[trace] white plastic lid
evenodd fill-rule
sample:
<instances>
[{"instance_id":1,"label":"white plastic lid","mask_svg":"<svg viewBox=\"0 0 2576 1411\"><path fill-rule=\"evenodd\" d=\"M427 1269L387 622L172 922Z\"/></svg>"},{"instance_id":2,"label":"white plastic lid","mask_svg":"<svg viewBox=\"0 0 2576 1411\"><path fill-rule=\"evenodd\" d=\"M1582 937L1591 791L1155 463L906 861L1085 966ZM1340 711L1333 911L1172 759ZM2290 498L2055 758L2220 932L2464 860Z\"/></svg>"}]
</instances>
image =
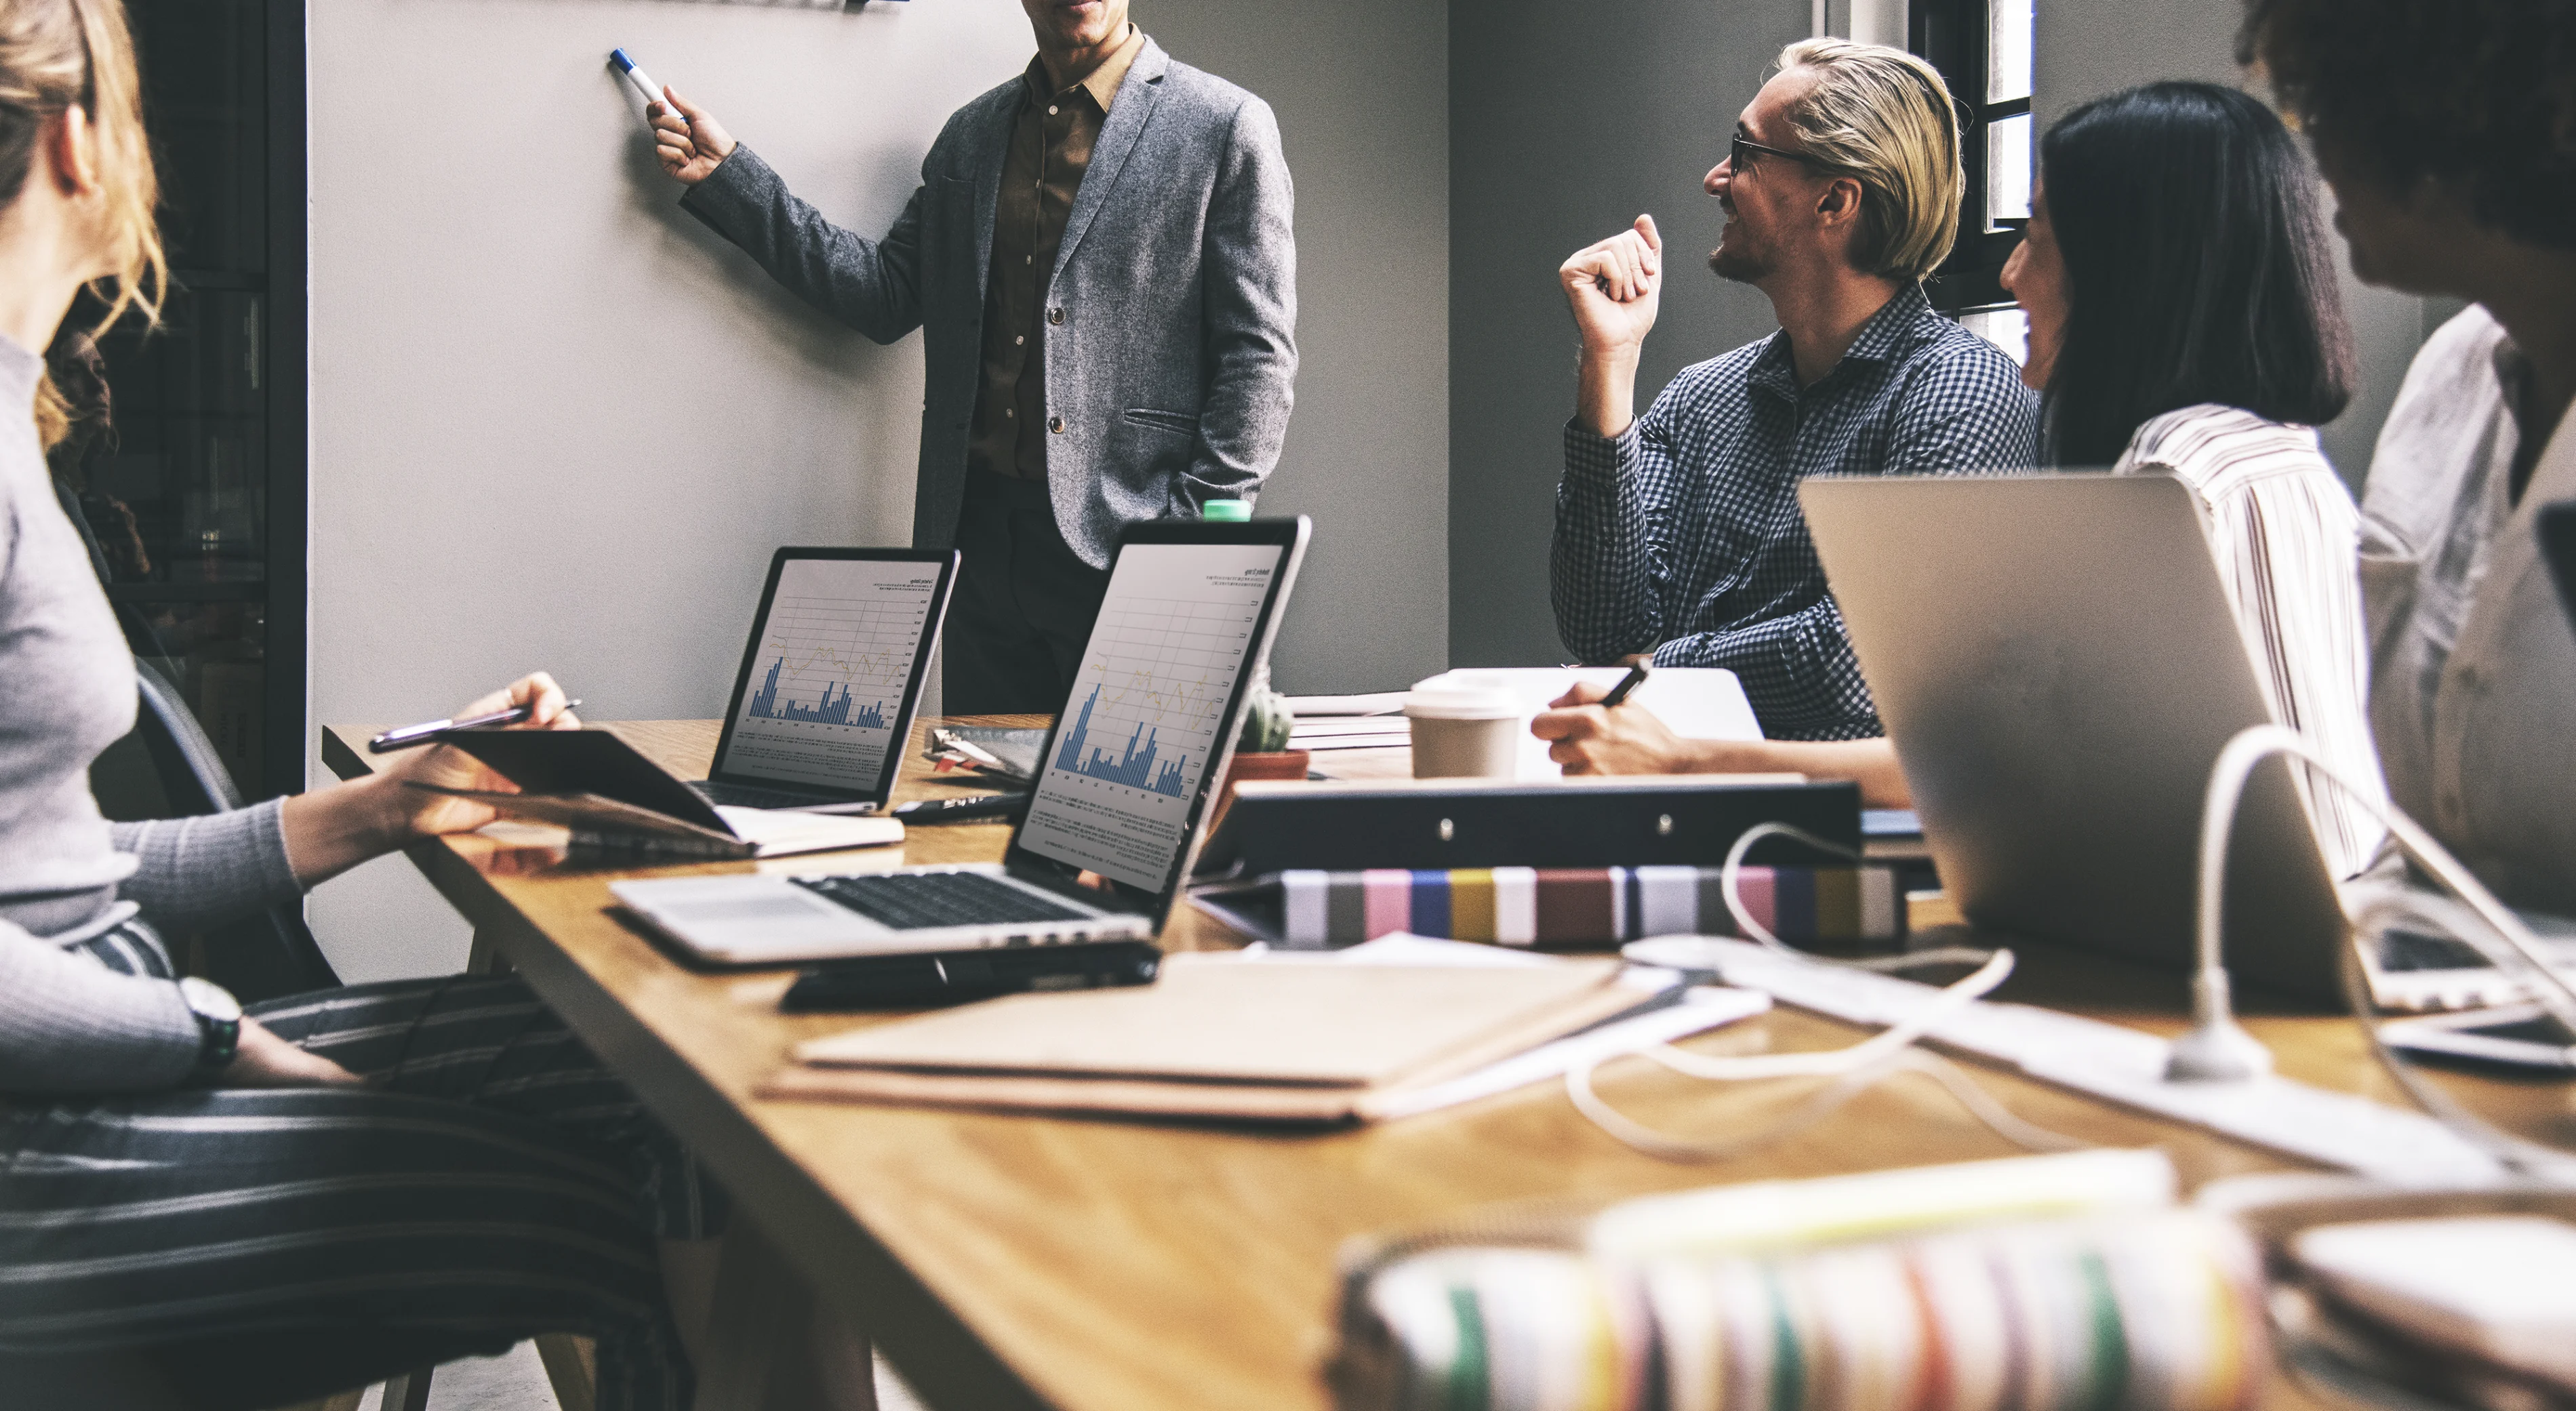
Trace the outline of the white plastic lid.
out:
<instances>
[{"instance_id":1,"label":"white plastic lid","mask_svg":"<svg viewBox=\"0 0 2576 1411\"><path fill-rule=\"evenodd\" d=\"M1413 718L1477 721L1518 718L1523 712L1521 705L1509 691L1493 687L1442 687L1412 690L1405 698L1403 714Z\"/></svg>"}]
</instances>

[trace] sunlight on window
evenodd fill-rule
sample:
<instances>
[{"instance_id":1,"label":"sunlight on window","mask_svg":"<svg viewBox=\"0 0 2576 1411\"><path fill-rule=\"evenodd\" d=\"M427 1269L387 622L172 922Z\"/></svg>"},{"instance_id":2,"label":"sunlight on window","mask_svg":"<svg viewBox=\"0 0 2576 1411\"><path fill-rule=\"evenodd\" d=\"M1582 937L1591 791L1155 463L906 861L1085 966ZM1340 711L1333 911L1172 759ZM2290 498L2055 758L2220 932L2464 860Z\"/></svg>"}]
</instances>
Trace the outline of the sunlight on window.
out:
<instances>
[{"instance_id":1,"label":"sunlight on window","mask_svg":"<svg viewBox=\"0 0 2576 1411\"><path fill-rule=\"evenodd\" d=\"M1991 0L1989 15L1988 70L1986 100L1989 104L2033 97L2034 0Z\"/></svg>"},{"instance_id":2,"label":"sunlight on window","mask_svg":"<svg viewBox=\"0 0 2576 1411\"><path fill-rule=\"evenodd\" d=\"M2027 113L1992 121L1987 127L1987 228L1991 230L2003 228L2001 222L2029 219L2032 172L2033 117Z\"/></svg>"},{"instance_id":3,"label":"sunlight on window","mask_svg":"<svg viewBox=\"0 0 2576 1411\"><path fill-rule=\"evenodd\" d=\"M1967 311L1960 316L1961 325L1993 343L2020 365L2027 363L2028 325L2027 315L2018 306Z\"/></svg>"}]
</instances>

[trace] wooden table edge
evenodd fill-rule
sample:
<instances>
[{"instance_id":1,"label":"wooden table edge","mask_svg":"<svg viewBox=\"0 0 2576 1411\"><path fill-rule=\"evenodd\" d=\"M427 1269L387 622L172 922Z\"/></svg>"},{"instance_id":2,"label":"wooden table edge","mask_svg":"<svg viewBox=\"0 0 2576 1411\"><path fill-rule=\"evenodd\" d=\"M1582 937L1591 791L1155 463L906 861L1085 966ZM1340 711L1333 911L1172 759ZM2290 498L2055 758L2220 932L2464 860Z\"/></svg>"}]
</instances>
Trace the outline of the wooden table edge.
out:
<instances>
[{"instance_id":1,"label":"wooden table edge","mask_svg":"<svg viewBox=\"0 0 2576 1411\"><path fill-rule=\"evenodd\" d=\"M607 1066L617 1072L670 1130L715 1133L715 1139L688 1144L725 1186L739 1219L751 1219L777 1257L792 1265L818 1295L832 1300L855 1319L913 1389L934 1406L968 1406L996 1411L1043 1411L1051 1406L789 1154L777 1148L746 1112L682 1056L664 1044L584 968L545 940L537 925L500 894L445 840L432 839L405 851L433 885L475 928L477 945L493 945ZM372 766L331 726L322 729L322 761L341 780L372 773ZM769 1146L775 1161L746 1160L744 1145ZM802 1230L824 1230L828 1240L798 1238ZM861 1258L856 1268L845 1257L854 1250Z\"/></svg>"}]
</instances>

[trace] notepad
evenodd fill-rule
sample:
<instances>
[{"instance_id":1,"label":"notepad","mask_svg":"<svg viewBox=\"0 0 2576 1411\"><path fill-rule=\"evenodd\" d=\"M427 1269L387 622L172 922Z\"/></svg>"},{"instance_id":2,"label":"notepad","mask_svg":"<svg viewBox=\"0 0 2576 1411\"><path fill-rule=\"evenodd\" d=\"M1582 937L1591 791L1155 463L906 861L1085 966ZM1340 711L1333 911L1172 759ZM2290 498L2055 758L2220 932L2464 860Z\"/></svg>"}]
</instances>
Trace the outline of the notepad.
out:
<instances>
[{"instance_id":1,"label":"notepad","mask_svg":"<svg viewBox=\"0 0 2576 1411\"><path fill-rule=\"evenodd\" d=\"M1591 959L1525 967L1273 965L1186 953L1169 957L1152 988L1015 996L814 1041L796 1050L797 1063L769 1080L762 1095L991 1108L1321 1124L1361 1121L1408 1108L1403 1098L1637 1010L1669 1003L1679 991L1647 992L1616 983L1618 962Z\"/></svg>"}]
</instances>

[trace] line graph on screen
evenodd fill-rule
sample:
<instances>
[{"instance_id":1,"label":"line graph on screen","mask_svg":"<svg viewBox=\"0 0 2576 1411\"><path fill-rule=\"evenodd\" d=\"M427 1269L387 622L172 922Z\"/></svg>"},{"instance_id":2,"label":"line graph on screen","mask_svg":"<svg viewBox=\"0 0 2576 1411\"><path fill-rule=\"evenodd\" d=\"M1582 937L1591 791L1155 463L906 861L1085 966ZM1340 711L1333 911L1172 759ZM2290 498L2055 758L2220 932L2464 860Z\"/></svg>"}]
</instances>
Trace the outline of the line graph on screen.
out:
<instances>
[{"instance_id":1,"label":"line graph on screen","mask_svg":"<svg viewBox=\"0 0 2576 1411\"><path fill-rule=\"evenodd\" d=\"M926 600L913 597L781 595L774 602L762 648L769 666L744 703L744 718L884 728L907 686L927 613Z\"/></svg>"},{"instance_id":2,"label":"line graph on screen","mask_svg":"<svg viewBox=\"0 0 2576 1411\"><path fill-rule=\"evenodd\" d=\"M1187 798L1216 748L1215 733L1250 640L1260 604L1256 593L1249 602L1117 595L1106 601L1080 681L1088 684L1052 763L1057 770L1172 798Z\"/></svg>"}]
</instances>

